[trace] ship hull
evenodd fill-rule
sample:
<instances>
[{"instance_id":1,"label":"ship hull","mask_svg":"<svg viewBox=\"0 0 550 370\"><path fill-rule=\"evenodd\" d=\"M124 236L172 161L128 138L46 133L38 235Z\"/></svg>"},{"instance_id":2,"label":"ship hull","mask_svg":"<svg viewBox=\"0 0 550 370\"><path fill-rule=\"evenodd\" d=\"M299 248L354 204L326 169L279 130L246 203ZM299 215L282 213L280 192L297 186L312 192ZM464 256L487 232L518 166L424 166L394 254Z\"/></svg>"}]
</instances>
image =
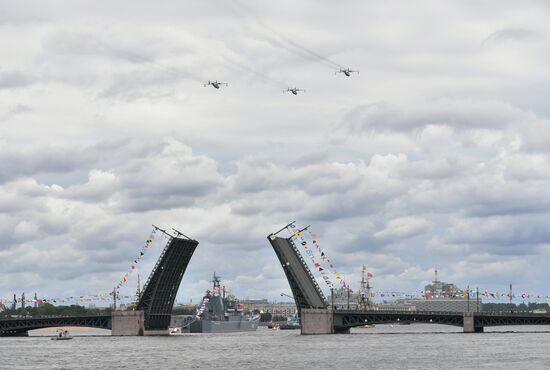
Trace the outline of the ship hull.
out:
<instances>
[{"instance_id":1,"label":"ship hull","mask_svg":"<svg viewBox=\"0 0 550 370\"><path fill-rule=\"evenodd\" d=\"M203 320L197 320L190 325L190 333L216 333L233 332L256 331L258 327L258 321L225 321Z\"/></svg>"}]
</instances>

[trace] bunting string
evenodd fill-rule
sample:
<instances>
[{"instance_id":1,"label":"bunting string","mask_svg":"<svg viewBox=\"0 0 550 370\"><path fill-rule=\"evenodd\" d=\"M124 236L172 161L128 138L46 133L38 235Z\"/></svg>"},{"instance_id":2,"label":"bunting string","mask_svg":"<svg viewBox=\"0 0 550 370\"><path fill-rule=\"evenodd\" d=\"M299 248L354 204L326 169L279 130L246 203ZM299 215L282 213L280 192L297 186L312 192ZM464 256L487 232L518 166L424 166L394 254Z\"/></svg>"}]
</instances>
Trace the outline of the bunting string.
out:
<instances>
[{"instance_id":1,"label":"bunting string","mask_svg":"<svg viewBox=\"0 0 550 370\"><path fill-rule=\"evenodd\" d=\"M428 291L413 291L409 292L399 291L384 290L382 291L375 291L371 292L371 298L390 299L422 299L426 300L446 298L449 299L467 299L469 294L471 299L475 299L478 294L474 291L462 290L449 294L437 296ZM77 296L47 298L43 297L35 299L26 299L22 302L21 298L17 298L15 304L27 303L31 304L36 303L48 303L52 304L103 301L111 301L113 292L106 292L104 293L83 295ZM483 290L479 290L479 297L488 302L496 302L507 303L510 299L510 293L506 292ZM546 301L550 302L550 295L530 292L518 292L511 295L512 301ZM14 303L14 299L0 298L0 302L8 308ZM135 299L134 295L117 295L117 299ZM199 305L199 314L203 312L206 304L208 302L208 298Z\"/></svg>"},{"instance_id":2,"label":"bunting string","mask_svg":"<svg viewBox=\"0 0 550 370\"><path fill-rule=\"evenodd\" d=\"M297 242L304 248L305 252L311 260L314 266L326 284L329 288L333 288L333 283L329 276L331 270L322 267L322 261L328 259L318 247L317 251L321 253L321 262L319 262L315 256L314 250L309 246L301 231L293 224L289 225L290 231L293 235Z\"/></svg>"},{"instance_id":3,"label":"bunting string","mask_svg":"<svg viewBox=\"0 0 550 370\"><path fill-rule=\"evenodd\" d=\"M108 301L112 300L113 291L94 294L65 297L26 299L22 301L20 297L15 300L15 304L27 303L49 303L53 304L62 303L80 302L101 301ZM122 276L115 286L115 290L118 292L124 284L128 281L130 274L134 271L154 242L157 231L154 227L144 244L126 272ZM0 298L0 303L8 306L14 304L14 299L8 299ZM117 299L135 299L135 296L125 295L119 295L117 292Z\"/></svg>"},{"instance_id":4,"label":"bunting string","mask_svg":"<svg viewBox=\"0 0 550 370\"><path fill-rule=\"evenodd\" d=\"M138 255L133 261L128 269L122 276L119 282L116 284L115 289L118 290L126 283L130 275L136 268L136 267L141 261L146 252L150 249L155 238L156 232L157 232L155 228L153 228L148 238L142 247Z\"/></svg>"},{"instance_id":5,"label":"bunting string","mask_svg":"<svg viewBox=\"0 0 550 370\"><path fill-rule=\"evenodd\" d=\"M321 258L321 263L324 264L326 270L330 271L333 275L335 279L340 281L341 282L343 281L340 273L336 271L333 264L324 250L322 250L319 244L317 239L317 235L314 233L309 229L308 230L309 234L312 240L312 243L315 247L319 254ZM321 266L317 266L315 267L319 267Z\"/></svg>"},{"instance_id":6,"label":"bunting string","mask_svg":"<svg viewBox=\"0 0 550 370\"><path fill-rule=\"evenodd\" d=\"M206 303L207 305L209 301L209 298L205 297L204 298L201 304L202 305L200 305L196 315L196 317L198 320L204 311L206 307Z\"/></svg>"},{"instance_id":7,"label":"bunting string","mask_svg":"<svg viewBox=\"0 0 550 370\"><path fill-rule=\"evenodd\" d=\"M48 303L52 304L67 303L88 302L97 301L111 301L113 292L104 292L106 293L93 294L77 296L47 298L43 297L34 299L29 299L21 300L21 298L17 298L15 301L16 305L23 303ZM0 301L3 305L8 306L14 303L14 299L8 299L2 298ZM135 296L125 295L117 295L117 299L123 300L124 299L135 299Z\"/></svg>"},{"instance_id":8,"label":"bunting string","mask_svg":"<svg viewBox=\"0 0 550 370\"><path fill-rule=\"evenodd\" d=\"M424 291L419 291L412 292L394 291L375 291L371 292L371 298L380 298L389 299L393 298L398 299L422 299L426 300L443 299L467 299L468 295L472 299L476 298L478 294L480 298L490 301L493 300L502 300L509 301L510 297L513 300L550 300L550 295L538 294L523 292L510 294L509 292L490 291L486 290L477 292L470 290L459 290L453 293L435 295L429 291Z\"/></svg>"}]
</instances>

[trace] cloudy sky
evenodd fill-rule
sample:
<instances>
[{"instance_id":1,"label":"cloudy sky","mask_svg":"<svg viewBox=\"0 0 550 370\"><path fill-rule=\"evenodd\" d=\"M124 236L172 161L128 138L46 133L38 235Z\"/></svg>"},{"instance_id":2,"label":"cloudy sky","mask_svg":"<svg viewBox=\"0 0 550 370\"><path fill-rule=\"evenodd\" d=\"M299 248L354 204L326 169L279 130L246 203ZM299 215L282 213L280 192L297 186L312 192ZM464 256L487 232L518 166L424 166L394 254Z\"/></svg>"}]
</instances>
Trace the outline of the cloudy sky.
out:
<instances>
[{"instance_id":1,"label":"cloudy sky","mask_svg":"<svg viewBox=\"0 0 550 370\"><path fill-rule=\"evenodd\" d=\"M550 6L545 1L424 1L421 5L407 1L209 1L75 1L0 1L0 297L26 292L48 297L109 291L127 268L148 235L151 224L180 229L200 242L179 290L179 301L199 300L215 269L240 298L275 298L290 290L266 236L292 220L311 226L336 266L356 286L363 262L375 275L375 289L418 290L433 277L433 266L438 266L442 280L503 291L511 281L519 289L550 295L546 282L550 281L550 104ZM146 278L163 246L159 240L138 269ZM315 55L361 72L350 77L334 74L334 64ZM207 79L229 82L228 88L218 90L201 86ZM297 96L281 93L289 85L308 90ZM134 275L123 292L133 292L136 283Z\"/></svg>"}]
</instances>

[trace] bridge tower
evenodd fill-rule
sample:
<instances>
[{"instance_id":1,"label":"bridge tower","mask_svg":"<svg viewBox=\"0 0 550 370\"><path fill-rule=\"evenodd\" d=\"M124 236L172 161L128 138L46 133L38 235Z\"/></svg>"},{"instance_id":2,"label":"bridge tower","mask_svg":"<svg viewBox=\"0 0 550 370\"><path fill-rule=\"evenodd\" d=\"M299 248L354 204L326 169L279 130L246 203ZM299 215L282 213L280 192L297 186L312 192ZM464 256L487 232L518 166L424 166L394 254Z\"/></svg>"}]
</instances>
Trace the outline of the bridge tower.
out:
<instances>
[{"instance_id":1,"label":"bridge tower","mask_svg":"<svg viewBox=\"0 0 550 370\"><path fill-rule=\"evenodd\" d=\"M137 311L144 311L145 330L150 332L167 330L170 322L173 305L182 279L189 262L195 250L198 245L198 241L189 238L180 232L174 229L176 235L174 236L161 229L156 228L167 236L168 241L142 290L137 305Z\"/></svg>"}]
</instances>

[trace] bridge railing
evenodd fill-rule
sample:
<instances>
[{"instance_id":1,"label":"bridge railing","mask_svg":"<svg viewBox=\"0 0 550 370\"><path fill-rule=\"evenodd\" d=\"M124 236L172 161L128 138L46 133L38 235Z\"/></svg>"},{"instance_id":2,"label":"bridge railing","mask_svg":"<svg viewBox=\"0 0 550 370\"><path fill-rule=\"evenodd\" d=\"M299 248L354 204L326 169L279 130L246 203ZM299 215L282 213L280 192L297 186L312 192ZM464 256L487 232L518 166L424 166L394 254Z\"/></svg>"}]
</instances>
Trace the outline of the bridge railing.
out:
<instances>
[{"instance_id":1,"label":"bridge railing","mask_svg":"<svg viewBox=\"0 0 550 370\"><path fill-rule=\"evenodd\" d=\"M75 318L98 317L110 317L112 313L103 313L99 314L89 314L67 315L43 315L29 316L31 315L23 316L4 316L6 317L0 316L0 320L10 320L33 319L40 319L45 318L43 319L60 318Z\"/></svg>"},{"instance_id":2,"label":"bridge railing","mask_svg":"<svg viewBox=\"0 0 550 370\"><path fill-rule=\"evenodd\" d=\"M339 313L364 313L381 314L404 315L414 316L415 315L450 315L462 315L466 312L464 311L451 312L447 311L404 311L384 310L366 309L368 310L342 309L337 309L332 312ZM512 316L540 317L550 316L550 314L541 314L525 312L483 312L469 311L478 316L493 316L497 317Z\"/></svg>"}]
</instances>

